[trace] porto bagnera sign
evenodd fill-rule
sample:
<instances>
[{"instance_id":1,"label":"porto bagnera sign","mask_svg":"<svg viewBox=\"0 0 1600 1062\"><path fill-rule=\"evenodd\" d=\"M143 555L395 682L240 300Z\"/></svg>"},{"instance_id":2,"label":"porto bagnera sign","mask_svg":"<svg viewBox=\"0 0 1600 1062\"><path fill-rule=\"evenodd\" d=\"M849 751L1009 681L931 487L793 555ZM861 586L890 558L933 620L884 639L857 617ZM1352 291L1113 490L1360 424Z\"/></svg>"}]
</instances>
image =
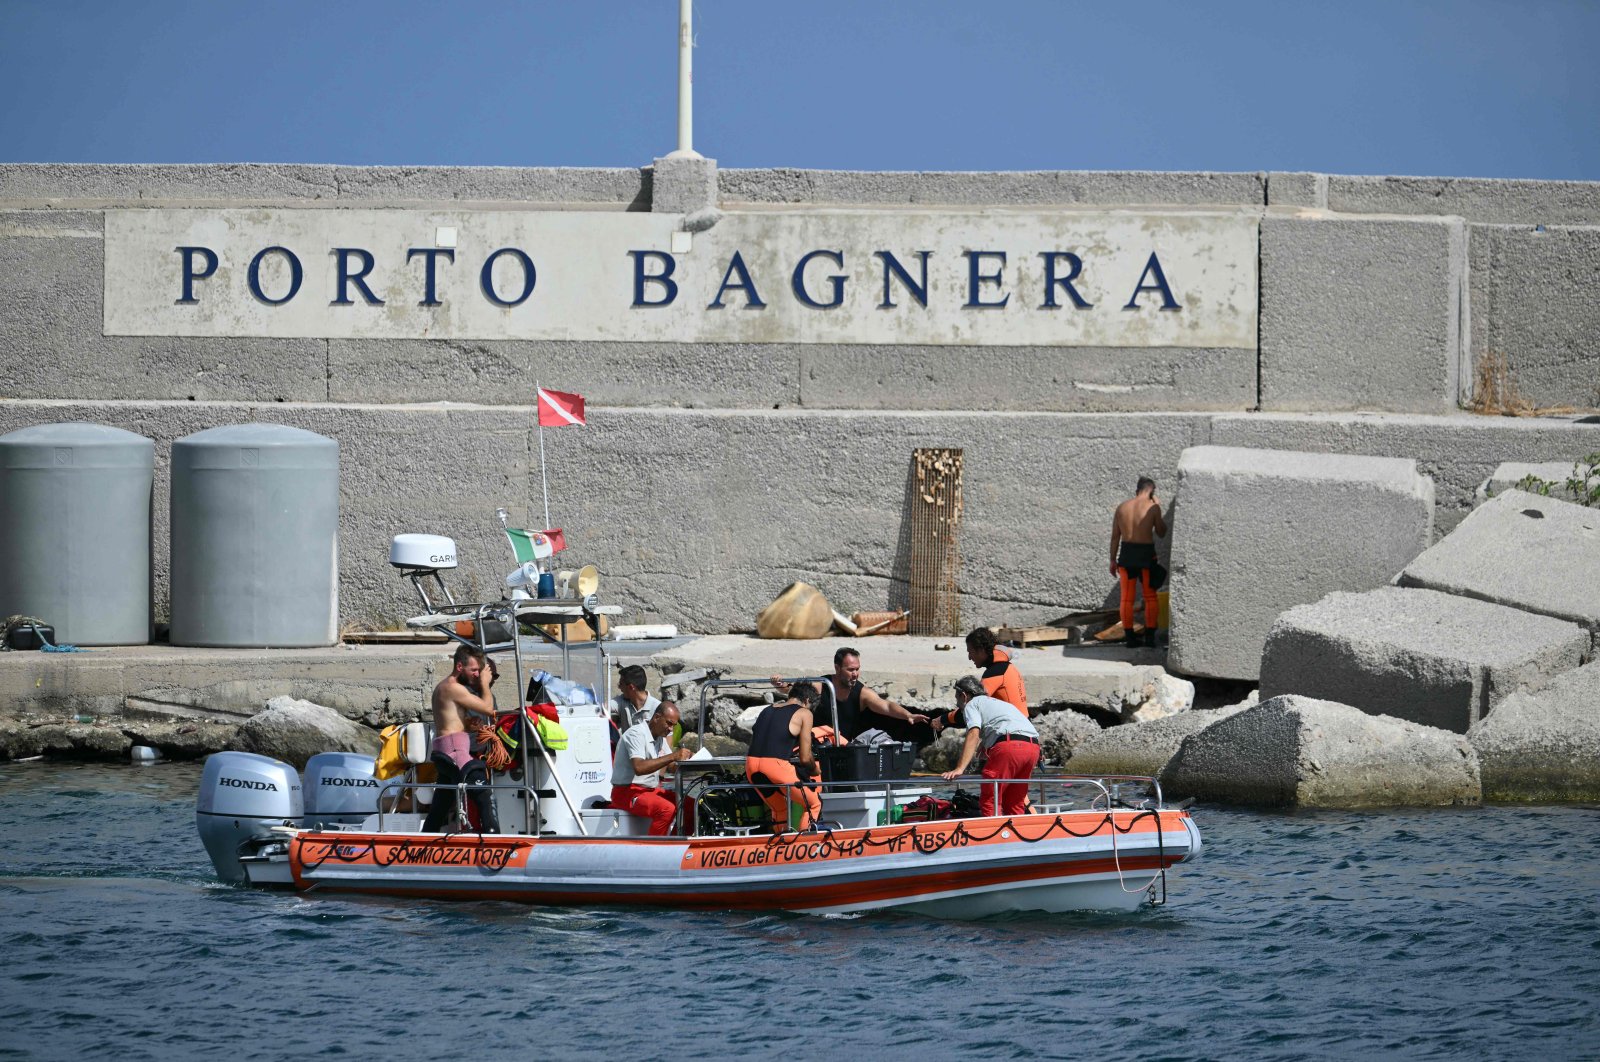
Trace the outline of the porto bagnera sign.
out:
<instances>
[{"instance_id":1,"label":"porto bagnera sign","mask_svg":"<svg viewBox=\"0 0 1600 1062\"><path fill-rule=\"evenodd\" d=\"M1254 348L1257 334L1257 217L1244 211L849 210L728 211L713 228L690 235L674 216L622 211L260 208L111 210L105 214L104 330L107 334L230 337L508 340Z\"/></svg>"}]
</instances>

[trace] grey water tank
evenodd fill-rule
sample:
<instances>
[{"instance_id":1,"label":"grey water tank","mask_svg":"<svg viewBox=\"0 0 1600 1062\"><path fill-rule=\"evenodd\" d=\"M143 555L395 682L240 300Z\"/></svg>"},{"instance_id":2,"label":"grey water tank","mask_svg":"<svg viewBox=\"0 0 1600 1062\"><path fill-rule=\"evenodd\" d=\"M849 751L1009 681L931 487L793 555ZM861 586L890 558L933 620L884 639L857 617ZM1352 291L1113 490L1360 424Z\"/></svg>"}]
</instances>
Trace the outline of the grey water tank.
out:
<instances>
[{"instance_id":1,"label":"grey water tank","mask_svg":"<svg viewBox=\"0 0 1600 1062\"><path fill-rule=\"evenodd\" d=\"M332 645L337 639L337 560L339 447L336 441L311 432L282 425L246 424L205 430L175 441L172 448L171 525L171 641L173 645L219 647L303 647Z\"/></svg>"},{"instance_id":2,"label":"grey water tank","mask_svg":"<svg viewBox=\"0 0 1600 1062\"><path fill-rule=\"evenodd\" d=\"M117 428L85 423L62 423L28 427L0 436L0 617L16 614L32 615L54 626L57 642L90 645L146 644L151 638L151 585L150 526L154 449L151 440Z\"/></svg>"}]
</instances>

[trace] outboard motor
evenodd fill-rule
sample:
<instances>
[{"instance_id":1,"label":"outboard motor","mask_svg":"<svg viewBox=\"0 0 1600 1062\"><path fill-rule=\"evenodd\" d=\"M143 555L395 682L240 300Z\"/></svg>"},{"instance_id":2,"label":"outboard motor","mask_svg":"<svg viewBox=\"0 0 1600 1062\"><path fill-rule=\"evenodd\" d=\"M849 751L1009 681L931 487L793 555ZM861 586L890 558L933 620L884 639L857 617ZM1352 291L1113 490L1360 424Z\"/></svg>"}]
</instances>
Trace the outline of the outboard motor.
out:
<instances>
[{"instance_id":1,"label":"outboard motor","mask_svg":"<svg viewBox=\"0 0 1600 1062\"><path fill-rule=\"evenodd\" d=\"M279 825L300 826L304 808L301 781L295 769L286 763L254 753L232 751L213 754L205 761L197 803L197 829L221 879L239 883L247 880L240 858L254 842L275 839L272 828Z\"/></svg>"},{"instance_id":2,"label":"outboard motor","mask_svg":"<svg viewBox=\"0 0 1600 1062\"><path fill-rule=\"evenodd\" d=\"M359 825L369 816L377 813L379 795L383 784L375 777L375 761L374 757L344 752L324 752L312 756L306 765L304 779L305 824L307 828L319 828L331 825Z\"/></svg>"}]
</instances>

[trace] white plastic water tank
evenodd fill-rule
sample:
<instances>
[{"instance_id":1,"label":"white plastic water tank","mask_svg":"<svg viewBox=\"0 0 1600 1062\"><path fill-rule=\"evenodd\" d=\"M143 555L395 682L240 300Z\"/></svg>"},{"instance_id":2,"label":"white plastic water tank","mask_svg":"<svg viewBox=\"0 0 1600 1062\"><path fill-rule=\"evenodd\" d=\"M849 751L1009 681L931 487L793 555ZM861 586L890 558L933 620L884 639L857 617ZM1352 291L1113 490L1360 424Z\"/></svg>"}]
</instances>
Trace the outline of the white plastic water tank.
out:
<instances>
[{"instance_id":1,"label":"white plastic water tank","mask_svg":"<svg viewBox=\"0 0 1600 1062\"><path fill-rule=\"evenodd\" d=\"M54 627L56 641L81 645L128 645L149 643L151 634L150 526L154 447L150 440L122 429L87 423L59 423L24 428L0 436L0 617L18 614L38 617Z\"/></svg>"},{"instance_id":2,"label":"white plastic water tank","mask_svg":"<svg viewBox=\"0 0 1600 1062\"><path fill-rule=\"evenodd\" d=\"M171 540L171 641L174 645L224 647L303 647L332 645L337 639L339 445L322 435L283 425L246 424L205 430L175 441L172 448Z\"/></svg>"}]
</instances>

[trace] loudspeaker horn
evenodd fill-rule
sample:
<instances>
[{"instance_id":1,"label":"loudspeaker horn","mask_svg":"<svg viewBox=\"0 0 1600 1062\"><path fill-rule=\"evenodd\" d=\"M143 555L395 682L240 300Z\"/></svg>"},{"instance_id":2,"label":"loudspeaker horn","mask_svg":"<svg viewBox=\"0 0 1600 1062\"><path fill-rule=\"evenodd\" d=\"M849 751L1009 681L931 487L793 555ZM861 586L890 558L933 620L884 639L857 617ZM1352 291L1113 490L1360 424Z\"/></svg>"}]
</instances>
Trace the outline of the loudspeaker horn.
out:
<instances>
[{"instance_id":1,"label":"loudspeaker horn","mask_svg":"<svg viewBox=\"0 0 1600 1062\"><path fill-rule=\"evenodd\" d=\"M567 597L585 598L597 591L599 584L599 573L595 564L587 564L576 570L561 570L556 574L555 583L558 596Z\"/></svg>"}]
</instances>

